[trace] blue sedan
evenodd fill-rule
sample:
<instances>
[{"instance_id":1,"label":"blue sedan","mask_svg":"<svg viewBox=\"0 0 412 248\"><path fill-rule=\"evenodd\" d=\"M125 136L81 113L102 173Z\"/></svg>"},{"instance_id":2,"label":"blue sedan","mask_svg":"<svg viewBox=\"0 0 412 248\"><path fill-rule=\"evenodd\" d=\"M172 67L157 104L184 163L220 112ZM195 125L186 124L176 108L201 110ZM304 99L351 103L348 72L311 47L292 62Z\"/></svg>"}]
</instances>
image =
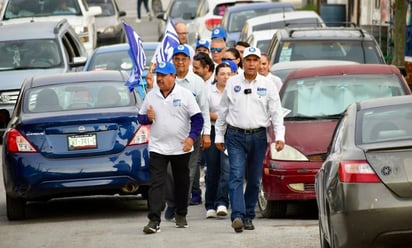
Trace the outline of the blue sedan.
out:
<instances>
[{"instance_id":1,"label":"blue sedan","mask_svg":"<svg viewBox=\"0 0 412 248\"><path fill-rule=\"evenodd\" d=\"M12 118L4 135L3 156L3 171L6 194L7 216L9 220L26 219L25 212L26 202L72 196L109 195L117 194L124 195L146 195L149 182L148 151L149 127L138 124L137 113L142 100L135 91L131 92L124 84L129 75L123 71L100 71L96 72L81 72L30 77L24 81Z\"/></svg>"}]
</instances>

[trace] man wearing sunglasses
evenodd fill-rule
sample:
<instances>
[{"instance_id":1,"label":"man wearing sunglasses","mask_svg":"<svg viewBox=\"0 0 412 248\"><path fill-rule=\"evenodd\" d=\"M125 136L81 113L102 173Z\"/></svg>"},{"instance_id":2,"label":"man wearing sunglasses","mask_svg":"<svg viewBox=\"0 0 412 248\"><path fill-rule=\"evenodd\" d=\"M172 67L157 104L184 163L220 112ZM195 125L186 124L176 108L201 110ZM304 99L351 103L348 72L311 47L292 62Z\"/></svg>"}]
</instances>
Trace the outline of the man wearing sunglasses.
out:
<instances>
[{"instance_id":1,"label":"man wearing sunglasses","mask_svg":"<svg viewBox=\"0 0 412 248\"><path fill-rule=\"evenodd\" d=\"M223 62L223 57L225 53L226 49L226 39L227 35L225 30L224 29L220 27L216 27L216 28L212 30L211 39L211 46L210 51L212 56L213 62L215 63L215 67L216 66Z\"/></svg>"}]
</instances>

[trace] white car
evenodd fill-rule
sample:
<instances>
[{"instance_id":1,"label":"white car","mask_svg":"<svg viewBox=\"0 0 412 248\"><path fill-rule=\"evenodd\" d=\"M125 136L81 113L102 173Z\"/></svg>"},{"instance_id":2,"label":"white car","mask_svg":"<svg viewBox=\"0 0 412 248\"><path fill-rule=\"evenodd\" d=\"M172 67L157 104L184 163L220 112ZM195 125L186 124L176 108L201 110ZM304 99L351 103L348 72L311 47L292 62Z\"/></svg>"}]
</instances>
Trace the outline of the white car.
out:
<instances>
[{"instance_id":1,"label":"white car","mask_svg":"<svg viewBox=\"0 0 412 248\"><path fill-rule=\"evenodd\" d=\"M239 4L243 4L261 2L271 2L271 0L201 0L201 1L198 7L196 15L193 22L189 24L192 25L196 28L197 32L196 37L198 39L203 39L210 40L211 36L211 32L213 29L221 24L222 18L227 8ZM188 29L193 28L188 25Z\"/></svg>"},{"instance_id":2,"label":"white car","mask_svg":"<svg viewBox=\"0 0 412 248\"><path fill-rule=\"evenodd\" d=\"M256 31L251 34L246 41L246 42L250 44L250 46L259 48L261 51L262 52L267 53L268 48L274 33L278 30L276 29L270 29L268 30Z\"/></svg>"},{"instance_id":3,"label":"white car","mask_svg":"<svg viewBox=\"0 0 412 248\"><path fill-rule=\"evenodd\" d=\"M266 15L261 16L248 19L243 26L240 36L239 40L246 41L251 34L256 31L274 29L278 29L286 27L322 27L326 26L322 18L314 11L292 11L294 12L277 13Z\"/></svg>"},{"instance_id":4,"label":"white car","mask_svg":"<svg viewBox=\"0 0 412 248\"><path fill-rule=\"evenodd\" d=\"M96 48L97 34L95 23L95 16L102 13L101 7L88 7L86 0L17 0L4 0L4 7L1 11L0 16L0 20L3 24L22 23L32 21L58 21L62 19L67 19L69 23L74 29L83 43L89 55ZM66 4L66 8L63 8L59 5Z\"/></svg>"}]
</instances>

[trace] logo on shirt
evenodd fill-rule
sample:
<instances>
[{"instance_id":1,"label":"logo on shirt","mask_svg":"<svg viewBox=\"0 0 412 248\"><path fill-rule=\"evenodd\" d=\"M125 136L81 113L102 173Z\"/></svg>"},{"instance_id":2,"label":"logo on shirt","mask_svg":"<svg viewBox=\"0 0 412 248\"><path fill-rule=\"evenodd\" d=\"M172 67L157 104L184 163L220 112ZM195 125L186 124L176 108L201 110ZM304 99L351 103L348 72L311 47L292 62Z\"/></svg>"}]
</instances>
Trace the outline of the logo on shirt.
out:
<instances>
[{"instance_id":1,"label":"logo on shirt","mask_svg":"<svg viewBox=\"0 0 412 248\"><path fill-rule=\"evenodd\" d=\"M234 91L235 93L239 93L241 90L241 86L237 85L235 86L234 87Z\"/></svg>"},{"instance_id":2,"label":"logo on shirt","mask_svg":"<svg viewBox=\"0 0 412 248\"><path fill-rule=\"evenodd\" d=\"M266 96L267 94L267 89L265 88L259 88L258 86L257 90L257 94L260 96Z\"/></svg>"},{"instance_id":3,"label":"logo on shirt","mask_svg":"<svg viewBox=\"0 0 412 248\"><path fill-rule=\"evenodd\" d=\"M174 107L178 107L182 105L182 103L181 99L173 99L173 105Z\"/></svg>"}]
</instances>

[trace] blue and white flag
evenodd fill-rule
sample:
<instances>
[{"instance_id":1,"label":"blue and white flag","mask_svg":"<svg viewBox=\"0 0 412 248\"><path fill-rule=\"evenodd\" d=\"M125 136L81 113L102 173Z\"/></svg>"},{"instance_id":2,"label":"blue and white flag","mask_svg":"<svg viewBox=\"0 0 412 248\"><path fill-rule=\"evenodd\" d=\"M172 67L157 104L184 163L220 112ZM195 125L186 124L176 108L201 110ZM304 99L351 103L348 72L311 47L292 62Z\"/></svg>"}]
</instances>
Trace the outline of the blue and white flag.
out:
<instances>
[{"instance_id":1,"label":"blue and white flag","mask_svg":"<svg viewBox=\"0 0 412 248\"><path fill-rule=\"evenodd\" d=\"M161 42L158 46L154 55L151 62L154 63L159 64L159 62L171 61L173 56L173 49L179 45L180 44L177 33L175 29L174 25L171 19L169 19L166 28L163 38Z\"/></svg>"},{"instance_id":2,"label":"blue and white flag","mask_svg":"<svg viewBox=\"0 0 412 248\"><path fill-rule=\"evenodd\" d=\"M144 89L145 85L139 85L142 80L142 73L144 69L146 61L146 58L143 47L142 40L138 34L134 30L131 26L123 22L123 26L126 34L130 49L129 50L129 55L133 63L134 67L130 74L128 79L125 84L131 92L136 86L140 95L142 91L138 89Z\"/></svg>"}]
</instances>

